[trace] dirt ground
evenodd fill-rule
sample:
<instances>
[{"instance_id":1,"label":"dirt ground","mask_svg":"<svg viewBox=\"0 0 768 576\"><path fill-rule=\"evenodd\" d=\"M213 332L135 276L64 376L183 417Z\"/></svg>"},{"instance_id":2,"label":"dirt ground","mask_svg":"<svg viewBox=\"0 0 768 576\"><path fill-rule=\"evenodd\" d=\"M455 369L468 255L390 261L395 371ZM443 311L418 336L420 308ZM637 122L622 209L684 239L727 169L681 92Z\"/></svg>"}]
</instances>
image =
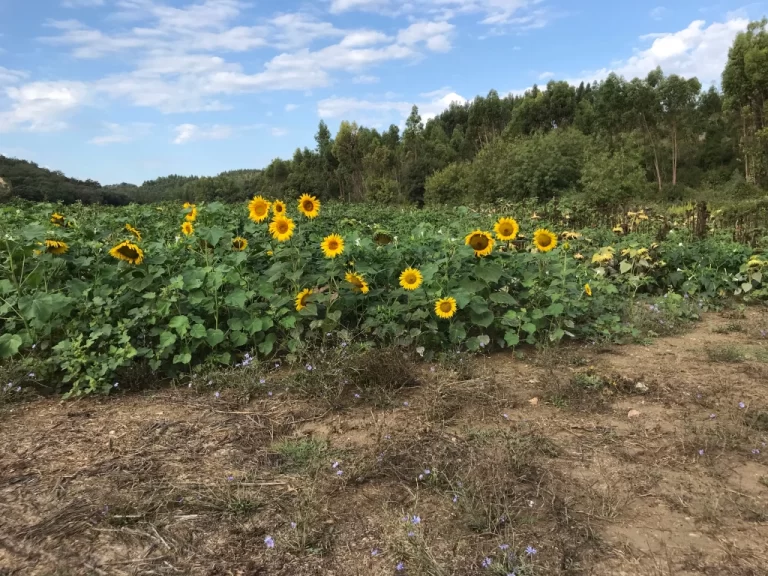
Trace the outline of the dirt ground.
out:
<instances>
[{"instance_id":1,"label":"dirt ground","mask_svg":"<svg viewBox=\"0 0 768 576\"><path fill-rule=\"evenodd\" d=\"M290 389L279 374L241 373L236 379L267 380L251 387L233 386L234 376L221 375L193 388L169 388L64 402L51 398L5 404L0 411L0 575L141 574L242 575L547 575L551 574L638 575L768 575L768 339L768 311L752 308L742 313L710 314L684 334L630 346L563 346L539 352L503 353L453 363L412 363L414 384L376 398L364 391L334 403Z\"/></svg>"}]
</instances>

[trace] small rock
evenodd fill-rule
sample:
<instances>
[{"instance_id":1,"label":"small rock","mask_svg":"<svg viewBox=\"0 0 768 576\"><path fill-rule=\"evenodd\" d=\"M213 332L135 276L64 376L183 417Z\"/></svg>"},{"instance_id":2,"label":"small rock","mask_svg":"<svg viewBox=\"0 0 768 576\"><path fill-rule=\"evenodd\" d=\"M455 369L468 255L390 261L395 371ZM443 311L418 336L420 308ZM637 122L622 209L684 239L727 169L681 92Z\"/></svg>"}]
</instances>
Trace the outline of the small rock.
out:
<instances>
[{"instance_id":1,"label":"small rock","mask_svg":"<svg viewBox=\"0 0 768 576\"><path fill-rule=\"evenodd\" d=\"M642 382L638 382L635 386L635 390L643 394L648 392L648 386L646 385Z\"/></svg>"},{"instance_id":2,"label":"small rock","mask_svg":"<svg viewBox=\"0 0 768 576\"><path fill-rule=\"evenodd\" d=\"M633 409L628 412L627 417L630 419L637 418L642 414L637 410Z\"/></svg>"},{"instance_id":3,"label":"small rock","mask_svg":"<svg viewBox=\"0 0 768 576\"><path fill-rule=\"evenodd\" d=\"M539 402L539 401L538 397L535 397L531 399L530 398L529 403L533 406L537 406Z\"/></svg>"}]
</instances>

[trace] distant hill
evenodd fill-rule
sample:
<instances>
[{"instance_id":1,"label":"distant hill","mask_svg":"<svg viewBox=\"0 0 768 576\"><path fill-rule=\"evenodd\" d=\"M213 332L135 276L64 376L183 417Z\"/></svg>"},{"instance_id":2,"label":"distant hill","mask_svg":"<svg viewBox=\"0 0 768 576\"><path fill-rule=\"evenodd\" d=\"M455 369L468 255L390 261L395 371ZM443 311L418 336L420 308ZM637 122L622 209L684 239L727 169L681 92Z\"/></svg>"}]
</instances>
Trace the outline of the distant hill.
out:
<instances>
[{"instance_id":1,"label":"distant hill","mask_svg":"<svg viewBox=\"0 0 768 576\"><path fill-rule=\"evenodd\" d=\"M100 183L93 180L87 180L83 181L65 176L62 172L45 169L32 162L8 157L0 155L0 176L5 184L0 191L0 199L11 197L21 198L33 201L43 201L73 203L80 201L86 204L99 203L113 205L124 205L130 203L131 198L120 190L113 187L102 187Z\"/></svg>"}]
</instances>

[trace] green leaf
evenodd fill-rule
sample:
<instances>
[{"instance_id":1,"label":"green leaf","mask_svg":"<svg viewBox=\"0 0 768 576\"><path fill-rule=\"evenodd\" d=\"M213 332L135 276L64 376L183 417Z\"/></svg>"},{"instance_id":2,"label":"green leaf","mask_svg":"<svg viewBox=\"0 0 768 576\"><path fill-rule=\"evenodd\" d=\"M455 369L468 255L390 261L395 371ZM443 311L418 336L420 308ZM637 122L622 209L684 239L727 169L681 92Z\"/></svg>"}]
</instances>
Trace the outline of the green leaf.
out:
<instances>
[{"instance_id":1,"label":"green leaf","mask_svg":"<svg viewBox=\"0 0 768 576\"><path fill-rule=\"evenodd\" d=\"M753 287L751 282L745 282L747 283L742 283L741 286L742 289L745 293L751 291Z\"/></svg>"},{"instance_id":2,"label":"green leaf","mask_svg":"<svg viewBox=\"0 0 768 576\"><path fill-rule=\"evenodd\" d=\"M438 265L433 263L428 264L424 265L420 268L423 278L423 282L427 283L431 282L434 276L438 272L439 268Z\"/></svg>"},{"instance_id":3,"label":"green leaf","mask_svg":"<svg viewBox=\"0 0 768 576\"><path fill-rule=\"evenodd\" d=\"M168 348L172 346L177 341L177 337L174 333L167 331L163 331L160 335L159 344L162 349Z\"/></svg>"},{"instance_id":4,"label":"green leaf","mask_svg":"<svg viewBox=\"0 0 768 576\"><path fill-rule=\"evenodd\" d=\"M0 359L9 358L17 353L22 343L22 338L16 334L5 333L5 334L0 335Z\"/></svg>"},{"instance_id":5,"label":"green leaf","mask_svg":"<svg viewBox=\"0 0 768 576\"><path fill-rule=\"evenodd\" d=\"M201 339L205 338L207 334L205 327L201 324L194 324L190 331L190 337L197 339Z\"/></svg>"},{"instance_id":6,"label":"green leaf","mask_svg":"<svg viewBox=\"0 0 768 576\"><path fill-rule=\"evenodd\" d=\"M10 281L6 279L2 279L0 282L0 295L8 294L16 290L13 285Z\"/></svg>"},{"instance_id":7,"label":"green leaf","mask_svg":"<svg viewBox=\"0 0 768 576\"><path fill-rule=\"evenodd\" d=\"M207 329L207 334L206 341L212 348L224 341L225 335L223 331L219 329Z\"/></svg>"},{"instance_id":8,"label":"green leaf","mask_svg":"<svg viewBox=\"0 0 768 576\"><path fill-rule=\"evenodd\" d=\"M505 334L504 338L506 343L510 347L516 347L519 343L519 336L517 332L513 330L508 330Z\"/></svg>"},{"instance_id":9,"label":"green leaf","mask_svg":"<svg viewBox=\"0 0 768 576\"><path fill-rule=\"evenodd\" d=\"M534 323L526 323L522 325L522 330L531 334L535 333L537 329Z\"/></svg>"},{"instance_id":10,"label":"green leaf","mask_svg":"<svg viewBox=\"0 0 768 576\"><path fill-rule=\"evenodd\" d=\"M232 330L242 330L243 328L243 320L240 318L230 318L227 323L229 328Z\"/></svg>"},{"instance_id":11,"label":"green leaf","mask_svg":"<svg viewBox=\"0 0 768 576\"><path fill-rule=\"evenodd\" d=\"M246 292L240 288L235 290L225 297L225 303L230 306L239 309L244 309L246 301L248 297Z\"/></svg>"},{"instance_id":12,"label":"green leaf","mask_svg":"<svg viewBox=\"0 0 768 576\"><path fill-rule=\"evenodd\" d=\"M553 303L543 312L547 316L560 316L564 312L564 308L563 304L559 303Z\"/></svg>"},{"instance_id":13,"label":"green leaf","mask_svg":"<svg viewBox=\"0 0 768 576\"><path fill-rule=\"evenodd\" d=\"M315 303L310 302L306 304L306 305L299 313L300 315L305 316L317 316L317 307Z\"/></svg>"},{"instance_id":14,"label":"green leaf","mask_svg":"<svg viewBox=\"0 0 768 576\"><path fill-rule=\"evenodd\" d=\"M480 344L477 338L475 337L469 337L465 342L467 349L473 352L474 352L480 349Z\"/></svg>"},{"instance_id":15,"label":"green leaf","mask_svg":"<svg viewBox=\"0 0 768 576\"><path fill-rule=\"evenodd\" d=\"M469 294L476 294L487 287L482 283L465 278L458 283L462 289Z\"/></svg>"},{"instance_id":16,"label":"green leaf","mask_svg":"<svg viewBox=\"0 0 768 576\"><path fill-rule=\"evenodd\" d=\"M247 320L243 324L243 328L249 332L252 335L258 332L262 331L263 327L262 319L255 317Z\"/></svg>"},{"instance_id":17,"label":"green leaf","mask_svg":"<svg viewBox=\"0 0 768 576\"><path fill-rule=\"evenodd\" d=\"M226 233L224 229L218 226L215 226L210 228L202 230L200 233L200 237L215 247Z\"/></svg>"},{"instance_id":18,"label":"green leaf","mask_svg":"<svg viewBox=\"0 0 768 576\"><path fill-rule=\"evenodd\" d=\"M451 342L456 343L462 342L466 337L466 332L463 322L454 322L449 329L449 335Z\"/></svg>"},{"instance_id":19,"label":"green leaf","mask_svg":"<svg viewBox=\"0 0 768 576\"><path fill-rule=\"evenodd\" d=\"M173 317L169 322L169 327L175 329L182 338L187 332L189 328L190 324L189 319L185 316L182 315Z\"/></svg>"},{"instance_id":20,"label":"green leaf","mask_svg":"<svg viewBox=\"0 0 768 576\"><path fill-rule=\"evenodd\" d=\"M229 336L230 340L234 346L238 347L243 346L247 343L248 339L246 334L240 331L232 331Z\"/></svg>"},{"instance_id":21,"label":"green leaf","mask_svg":"<svg viewBox=\"0 0 768 576\"><path fill-rule=\"evenodd\" d=\"M296 316L292 315L288 315L279 320L279 324L288 329L294 328L297 320Z\"/></svg>"},{"instance_id":22,"label":"green leaf","mask_svg":"<svg viewBox=\"0 0 768 576\"><path fill-rule=\"evenodd\" d=\"M502 274L502 268L496 264L481 264L475 268L475 276L489 283L498 282Z\"/></svg>"},{"instance_id":23,"label":"green leaf","mask_svg":"<svg viewBox=\"0 0 768 576\"><path fill-rule=\"evenodd\" d=\"M514 305L518 302L506 292L495 292L490 295L490 300L495 303L505 305Z\"/></svg>"},{"instance_id":24,"label":"green leaf","mask_svg":"<svg viewBox=\"0 0 768 576\"><path fill-rule=\"evenodd\" d=\"M274 344L277 340L277 336L273 333L269 333L263 342L258 345L258 349L263 355L268 356L272 352Z\"/></svg>"},{"instance_id":25,"label":"green leaf","mask_svg":"<svg viewBox=\"0 0 768 576\"><path fill-rule=\"evenodd\" d=\"M494 320L494 316L492 312L486 307L484 311L479 311L477 306L471 308L470 316L472 323L478 326L484 327L488 327L492 324Z\"/></svg>"},{"instance_id":26,"label":"green leaf","mask_svg":"<svg viewBox=\"0 0 768 576\"><path fill-rule=\"evenodd\" d=\"M632 264L629 262L625 260L620 263L620 272L623 274L629 272L632 268Z\"/></svg>"},{"instance_id":27,"label":"green leaf","mask_svg":"<svg viewBox=\"0 0 768 576\"><path fill-rule=\"evenodd\" d=\"M173 359L174 364L189 364L192 357L190 353L186 352L179 354L175 355Z\"/></svg>"},{"instance_id":28,"label":"green leaf","mask_svg":"<svg viewBox=\"0 0 768 576\"><path fill-rule=\"evenodd\" d=\"M564 330L560 328L558 328L549 334L549 337L550 341L556 342L561 340L565 334Z\"/></svg>"}]
</instances>

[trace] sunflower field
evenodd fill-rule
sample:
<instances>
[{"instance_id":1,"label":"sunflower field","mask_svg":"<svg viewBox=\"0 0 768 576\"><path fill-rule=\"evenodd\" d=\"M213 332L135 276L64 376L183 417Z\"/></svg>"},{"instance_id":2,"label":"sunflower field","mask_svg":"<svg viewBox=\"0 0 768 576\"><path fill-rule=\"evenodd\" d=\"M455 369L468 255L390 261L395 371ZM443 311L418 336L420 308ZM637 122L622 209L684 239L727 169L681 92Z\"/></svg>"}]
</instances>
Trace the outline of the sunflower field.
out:
<instances>
[{"instance_id":1,"label":"sunflower field","mask_svg":"<svg viewBox=\"0 0 768 576\"><path fill-rule=\"evenodd\" d=\"M632 226L571 230L566 220L548 222L526 207L476 210L461 208L423 210L323 204L308 195L289 202L256 197L246 205L204 204L165 204L119 207L13 204L0 206L0 361L22 364L68 395L110 391L114 380L141 366L163 379L184 376L201 364L238 365L246 359L279 356L294 362L316 344L401 347L427 356L443 351L474 351L572 339L619 339L638 335L638 328L626 319L633 306L652 306L655 298L692 305L682 313L694 315L709 299L733 295L763 298L762 273L767 263L749 247L723 235L695 241L683 230L670 230L661 241L643 213L632 213Z\"/></svg>"}]
</instances>

